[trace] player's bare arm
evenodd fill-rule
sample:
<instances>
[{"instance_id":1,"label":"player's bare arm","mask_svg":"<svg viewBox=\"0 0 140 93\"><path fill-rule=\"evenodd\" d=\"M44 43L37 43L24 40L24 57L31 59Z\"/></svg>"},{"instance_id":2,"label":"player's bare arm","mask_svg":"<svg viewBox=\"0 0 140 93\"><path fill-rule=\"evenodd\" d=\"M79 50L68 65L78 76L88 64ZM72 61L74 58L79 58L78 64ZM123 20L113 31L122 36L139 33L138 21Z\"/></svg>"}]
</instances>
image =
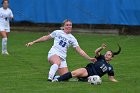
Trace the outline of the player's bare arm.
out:
<instances>
[{"instance_id":1,"label":"player's bare arm","mask_svg":"<svg viewBox=\"0 0 140 93\"><path fill-rule=\"evenodd\" d=\"M53 38L49 35L45 35L47 36L44 36L38 39L33 41L26 44L27 47L33 45L34 43L43 42L51 39Z\"/></svg>"},{"instance_id":2,"label":"player's bare arm","mask_svg":"<svg viewBox=\"0 0 140 93\"><path fill-rule=\"evenodd\" d=\"M119 82L113 77L115 76L108 76L109 80L113 82Z\"/></svg>"},{"instance_id":3,"label":"player's bare arm","mask_svg":"<svg viewBox=\"0 0 140 93\"><path fill-rule=\"evenodd\" d=\"M95 52L96 57L100 56L101 53L100 52L104 49L106 48L106 44L103 43L102 46L96 49Z\"/></svg>"},{"instance_id":4,"label":"player's bare arm","mask_svg":"<svg viewBox=\"0 0 140 93\"><path fill-rule=\"evenodd\" d=\"M84 51L79 47L81 46L78 46L75 48L78 53L86 59L90 61L95 62L96 60L96 58L92 58L88 56L85 52L86 51Z\"/></svg>"}]
</instances>

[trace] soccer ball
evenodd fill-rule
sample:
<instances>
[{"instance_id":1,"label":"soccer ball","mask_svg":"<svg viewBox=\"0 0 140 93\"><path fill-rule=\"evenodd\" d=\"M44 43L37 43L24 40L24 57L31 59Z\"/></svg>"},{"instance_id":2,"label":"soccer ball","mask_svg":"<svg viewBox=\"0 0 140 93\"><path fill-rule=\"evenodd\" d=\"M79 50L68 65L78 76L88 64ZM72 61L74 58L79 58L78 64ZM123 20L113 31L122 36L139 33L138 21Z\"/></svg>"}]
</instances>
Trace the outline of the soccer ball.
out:
<instances>
[{"instance_id":1,"label":"soccer ball","mask_svg":"<svg viewBox=\"0 0 140 93\"><path fill-rule=\"evenodd\" d=\"M101 76L95 75L91 76L88 77L88 81L90 84L97 85L98 85L102 83L102 81L100 77Z\"/></svg>"}]
</instances>

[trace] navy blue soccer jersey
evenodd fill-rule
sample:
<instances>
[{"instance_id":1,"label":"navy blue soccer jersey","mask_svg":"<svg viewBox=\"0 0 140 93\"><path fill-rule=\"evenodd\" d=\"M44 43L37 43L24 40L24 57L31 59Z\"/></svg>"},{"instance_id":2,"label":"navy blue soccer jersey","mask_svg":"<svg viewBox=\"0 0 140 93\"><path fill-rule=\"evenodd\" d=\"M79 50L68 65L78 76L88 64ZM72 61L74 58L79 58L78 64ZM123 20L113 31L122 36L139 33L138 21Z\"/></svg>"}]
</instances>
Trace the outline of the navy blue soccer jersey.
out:
<instances>
[{"instance_id":1,"label":"navy blue soccer jersey","mask_svg":"<svg viewBox=\"0 0 140 93\"><path fill-rule=\"evenodd\" d=\"M104 55L100 55L100 56L95 58L98 60L94 63L89 63L86 67L88 74L88 76L97 75L99 75L101 78L104 74L108 74L110 76L114 76L114 73L113 68L110 64L106 62Z\"/></svg>"}]
</instances>

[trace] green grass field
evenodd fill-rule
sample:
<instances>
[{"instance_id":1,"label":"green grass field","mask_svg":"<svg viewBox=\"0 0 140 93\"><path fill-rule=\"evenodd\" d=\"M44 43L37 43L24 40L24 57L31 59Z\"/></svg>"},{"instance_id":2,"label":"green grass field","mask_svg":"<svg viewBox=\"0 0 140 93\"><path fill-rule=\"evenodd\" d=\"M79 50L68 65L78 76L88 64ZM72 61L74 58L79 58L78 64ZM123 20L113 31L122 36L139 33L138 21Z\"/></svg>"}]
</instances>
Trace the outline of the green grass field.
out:
<instances>
[{"instance_id":1,"label":"green grass field","mask_svg":"<svg viewBox=\"0 0 140 93\"><path fill-rule=\"evenodd\" d=\"M117 49L116 42L119 42L122 47L122 51L121 54L115 57L114 58L111 63L114 67L115 71L115 75L116 79L120 82L116 83L113 83L108 80L107 75L103 76L102 79L103 81L101 85L95 86L88 84L90 83L83 82L79 82L73 81L76 79L71 79L70 82L60 82L62 83L56 82L52 83L47 81L47 78L50 65L47 61L47 54L53 43L53 40L47 42L39 43L36 44L28 48L24 46L28 42L38 38L48 33L44 33L22 32L11 32L10 35L8 43L8 47L10 55L11 56L4 56L0 55L0 93L140 93L140 40L140 36L119 36L105 35L83 34L74 34L74 35L77 39L80 45L90 56L94 57L93 51L97 48L103 43L107 44L109 49L115 50ZM89 62L76 53L72 47L68 50L67 64L68 62L69 70L71 71L77 68L84 67ZM1 50L1 45L0 48ZM103 53L105 52L104 50Z\"/></svg>"}]
</instances>

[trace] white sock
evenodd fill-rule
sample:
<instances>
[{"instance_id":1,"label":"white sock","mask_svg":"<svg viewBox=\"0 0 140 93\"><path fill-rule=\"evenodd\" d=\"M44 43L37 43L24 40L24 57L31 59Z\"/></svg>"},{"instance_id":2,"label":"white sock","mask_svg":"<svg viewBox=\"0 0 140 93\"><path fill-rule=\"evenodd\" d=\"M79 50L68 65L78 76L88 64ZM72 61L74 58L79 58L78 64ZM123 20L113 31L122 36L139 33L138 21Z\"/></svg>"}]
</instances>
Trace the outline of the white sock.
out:
<instances>
[{"instance_id":1,"label":"white sock","mask_svg":"<svg viewBox=\"0 0 140 93\"><path fill-rule=\"evenodd\" d=\"M55 74L58 69L59 66L57 64L53 64L50 68L48 79L53 79Z\"/></svg>"},{"instance_id":2,"label":"white sock","mask_svg":"<svg viewBox=\"0 0 140 93\"><path fill-rule=\"evenodd\" d=\"M7 38L2 38L2 52L7 52Z\"/></svg>"}]
</instances>

